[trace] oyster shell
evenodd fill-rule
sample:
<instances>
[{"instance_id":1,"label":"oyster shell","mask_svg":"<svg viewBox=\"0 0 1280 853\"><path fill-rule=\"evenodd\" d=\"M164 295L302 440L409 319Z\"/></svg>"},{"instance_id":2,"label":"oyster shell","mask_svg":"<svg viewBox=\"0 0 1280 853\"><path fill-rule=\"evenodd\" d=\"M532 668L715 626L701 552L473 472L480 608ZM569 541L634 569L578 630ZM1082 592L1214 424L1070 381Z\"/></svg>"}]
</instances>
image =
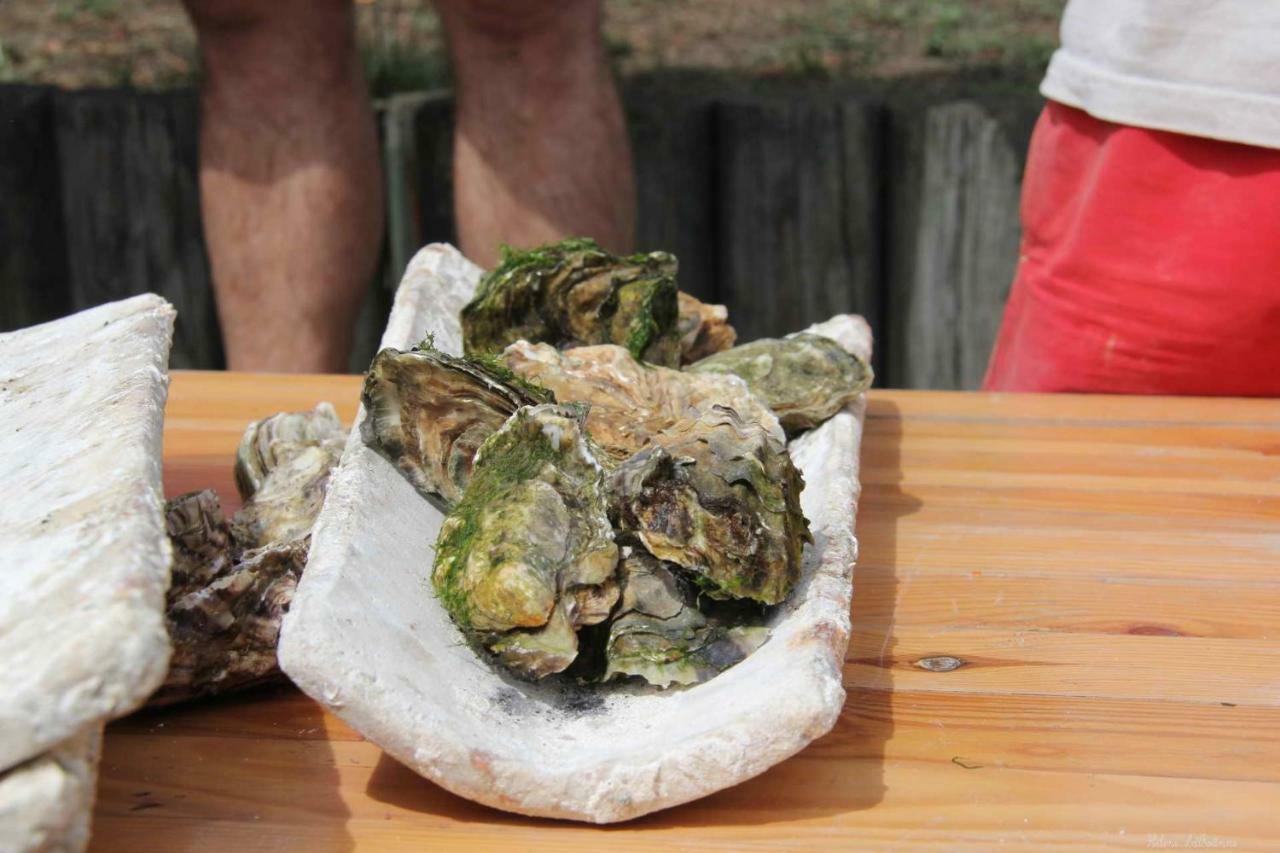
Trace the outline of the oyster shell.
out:
<instances>
[{"instance_id":1,"label":"oyster shell","mask_svg":"<svg viewBox=\"0 0 1280 853\"><path fill-rule=\"evenodd\" d=\"M363 386L362 401L369 415L364 425L364 440L395 465L426 496L445 511L460 499L470 476L475 453L482 443L520 407L554 400L549 393L515 377L497 362L463 359L445 354L427 342L406 352L390 348L381 350L375 357Z\"/></svg>"},{"instance_id":2,"label":"oyster shell","mask_svg":"<svg viewBox=\"0 0 1280 853\"><path fill-rule=\"evenodd\" d=\"M603 680L635 675L656 686L689 685L704 682L745 658L767 639L768 629L762 626L717 624L698 610L696 591L666 565L643 551L624 546L619 572L622 585L621 601L616 615L610 623L605 652L606 667Z\"/></svg>"},{"instance_id":3,"label":"oyster shell","mask_svg":"<svg viewBox=\"0 0 1280 853\"><path fill-rule=\"evenodd\" d=\"M580 409L547 404L520 409L480 447L466 491L440 527L432 578L436 595L458 625L492 651L512 670L523 677L537 678L566 669L578 654L577 628L605 619L618 595L616 579L617 550L607 512L604 475L586 434Z\"/></svg>"},{"instance_id":4,"label":"oyster shell","mask_svg":"<svg viewBox=\"0 0 1280 853\"><path fill-rule=\"evenodd\" d=\"M330 473L340 458L345 440L343 427L332 405L323 401L310 412L280 413L250 424L246 429L238 450L235 471L237 486L245 504L234 520L238 545L246 549L297 539L308 535L322 506Z\"/></svg>"},{"instance_id":5,"label":"oyster shell","mask_svg":"<svg viewBox=\"0 0 1280 853\"><path fill-rule=\"evenodd\" d=\"M331 472L341 458L343 429L331 404L321 403L312 412L283 413L249 424L241 442L236 465L237 484L246 498L244 506L228 522L216 494L209 490L185 494L166 502L165 523L174 554L170 586L166 596L166 624L173 651L165 681L147 702L151 705L164 705L252 686L279 677L276 649L281 624L307 560L310 532L323 504Z\"/></svg>"},{"instance_id":6,"label":"oyster shell","mask_svg":"<svg viewBox=\"0 0 1280 853\"><path fill-rule=\"evenodd\" d=\"M694 572L706 593L716 598L745 598L771 605L784 600L799 578L803 545L813 540L799 502L804 483L781 442L757 424L746 421L732 408L716 406L693 421L680 422L655 438L655 445L622 463L610 476L615 523L623 531L636 535L650 553Z\"/></svg>"},{"instance_id":7,"label":"oyster shell","mask_svg":"<svg viewBox=\"0 0 1280 853\"><path fill-rule=\"evenodd\" d=\"M283 412L252 423L246 429L237 450L234 472L237 487L242 499L247 501L261 488L266 477L276 468L289 462L312 447L320 447L340 456L346 437L345 431L332 405L322 401L311 412Z\"/></svg>"},{"instance_id":8,"label":"oyster shell","mask_svg":"<svg viewBox=\"0 0 1280 853\"><path fill-rule=\"evenodd\" d=\"M678 329L680 337L681 364L686 365L733 346L737 336L734 328L728 324L728 314L726 306L704 303L686 292L678 292Z\"/></svg>"},{"instance_id":9,"label":"oyster shell","mask_svg":"<svg viewBox=\"0 0 1280 853\"><path fill-rule=\"evenodd\" d=\"M625 346L636 359L676 367L680 359L675 257L663 252L618 257L608 254L590 239L571 239L521 252L504 247L501 264L482 278L473 300L464 307L461 316L466 354L496 352L516 340L550 343L558 347L612 343Z\"/></svg>"},{"instance_id":10,"label":"oyster shell","mask_svg":"<svg viewBox=\"0 0 1280 853\"><path fill-rule=\"evenodd\" d=\"M695 419L716 405L730 406L746 420L759 423L780 442L785 438L775 416L735 377L713 373L692 373L639 363L624 348L607 344L561 351L545 344L535 344L519 341L507 347L500 358L513 372L552 391L559 400L585 403L590 406L586 423L593 439L616 460L624 459L650 445L656 436L681 422Z\"/></svg>"},{"instance_id":11,"label":"oyster shell","mask_svg":"<svg viewBox=\"0 0 1280 853\"><path fill-rule=\"evenodd\" d=\"M776 415L789 436L811 428L825 421L854 400L871 385L873 374L869 363L848 351L829 338L807 332L799 332L781 339L759 339L707 357L685 368L690 372L701 374L735 375L743 379L752 390Z\"/></svg>"},{"instance_id":12,"label":"oyster shell","mask_svg":"<svg viewBox=\"0 0 1280 853\"><path fill-rule=\"evenodd\" d=\"M309 539L305 537L246 550L232 531L238 526L225 521L217 495L208 490L175 497L166 505L166 523L174 548L173 581L167 597L167 624L174 652L164 684L147 702L154 707L245 688L279 677L276 649L281 620L288 608L306 561Z\"/></svg>"}]
</instances>

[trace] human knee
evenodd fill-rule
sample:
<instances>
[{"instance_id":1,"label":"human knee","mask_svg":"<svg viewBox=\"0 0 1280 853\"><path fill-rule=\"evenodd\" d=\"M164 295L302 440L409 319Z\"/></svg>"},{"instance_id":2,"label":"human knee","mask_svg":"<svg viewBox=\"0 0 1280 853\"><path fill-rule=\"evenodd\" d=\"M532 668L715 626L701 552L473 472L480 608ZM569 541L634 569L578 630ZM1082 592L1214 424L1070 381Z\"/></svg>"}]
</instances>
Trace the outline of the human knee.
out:
<instances>
[{"instance_id":1,"label":"human knee","mask_svg":"<svg viewBox=\"0 0 1280 853\"><path fill-rule=\"evenodd\" d=\"M435 5L451 38L468 37L497 41L521 41L532 37L559 34L576 30L598 28L601 0L525 0L519 3L511 3L506 0L435 0Z\"/></svg>"}]
</instances>

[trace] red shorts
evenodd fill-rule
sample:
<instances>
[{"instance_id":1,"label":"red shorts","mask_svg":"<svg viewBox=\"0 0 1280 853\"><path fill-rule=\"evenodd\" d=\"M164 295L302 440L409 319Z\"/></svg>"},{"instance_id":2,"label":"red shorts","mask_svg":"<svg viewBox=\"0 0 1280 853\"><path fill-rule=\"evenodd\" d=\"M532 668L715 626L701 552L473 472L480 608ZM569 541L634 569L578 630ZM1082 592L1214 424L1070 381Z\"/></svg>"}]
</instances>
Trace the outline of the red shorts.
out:
<instances>
[{"instance_id":1,"label":"red shorts","mask_svg":"<svg viewBox=\"0 0 1280 853\"><path fill-rule=\"evenodd\" d=\"M1020 261L984 385L987 390L1219 395L1280 395L1280 151L1107 123L1051 101L1038 121L1031 143L1022 193L1023 234Z\"/></svg>"}]
</instances>

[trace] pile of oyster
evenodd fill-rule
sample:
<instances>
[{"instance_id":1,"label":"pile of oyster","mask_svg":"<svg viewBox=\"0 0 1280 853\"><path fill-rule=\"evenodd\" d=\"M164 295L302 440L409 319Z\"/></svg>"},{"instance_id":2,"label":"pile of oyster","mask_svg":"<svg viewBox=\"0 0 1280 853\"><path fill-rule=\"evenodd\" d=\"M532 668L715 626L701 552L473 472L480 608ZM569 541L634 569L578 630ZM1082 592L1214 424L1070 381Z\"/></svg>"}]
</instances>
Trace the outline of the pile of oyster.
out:
<instances>
[{"instance_id":1,"label":"pile of oyster","mask_svg":"<svg viewBox=\"0 0 1280 853\"><path fill-rule=\"evenodd\" d=\"M166 625L173 648L169 671L163 684L148 701L150 705L166 705L250 687L280 677L276 649L281 624L307 560L311 529L325 499L329 478L341 457L345 433L332 404L322 402L311 412L280 413L248 425L239 446L233 473L244 506L227 520L216 492L207 489L170 498L165 507L165 523L174 554L166 603Z\"/></svg>"},{"instance_id":2,"label":"pile of oyster","mask_svg":"<svg viewBox=\"0 0 1280 853\"><path fill-rule=\"evenodd\" d=\"M786 451L787 437L822 423L855 399L871 383L871 367L827 338L807 333L737 346L724 307L704 304L676 289L676 258L661 252L616 258L589 240L574 239L521 252L505 250L500 266L486 274L462 315L465 355L459 358L437 350L429 340L408 351L385 349L373 361L364 385L364 441L395 465L425 498L447 513L436 543L431 578L435 593L460 629L478 647L520 678L539 679L559 673L586 683L636 677L659 687L700 683L740 661L766 641L768 608L783 605L799 579L803 547L812 539L799 503L804 481Z\"/></svg>"}]
</instances>

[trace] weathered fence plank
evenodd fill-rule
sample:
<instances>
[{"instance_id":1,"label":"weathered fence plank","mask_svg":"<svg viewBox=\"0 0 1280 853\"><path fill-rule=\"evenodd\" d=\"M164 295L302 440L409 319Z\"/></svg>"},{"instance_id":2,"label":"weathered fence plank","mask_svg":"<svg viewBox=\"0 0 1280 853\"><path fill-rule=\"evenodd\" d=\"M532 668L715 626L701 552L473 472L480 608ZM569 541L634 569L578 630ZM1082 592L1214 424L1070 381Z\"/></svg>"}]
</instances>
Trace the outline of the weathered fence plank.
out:
<instances>
[{"instance_id":1,"label":"weathered fence plank","mask_svg":"<svg viewBox=\"0 0 1280 853\"><path fill-rule=\"evenodd\" d=\"M429 92L414 115L414 138L417 148L418 171L416 189L420 222L420 238L417 247L433 242L459 243L454 215L453 154L455 121L454 112L454 98L449 91Z\"/></svg>"},{"instance_id":2,"label":"weathered fence plank","mask_svg":"<svg viewBox=\"0 0 1280 853\"><path fill-rule=\"evenodd\" d=\"M1039 102L1027 98L997 113L971 101L932 106L896 124L890 140L895 154L888 201L892 219L887 281L889 361L888 384L896 388L976 389L981 383L1017 262L1020 233L1018 203L1027 139Z\"/></svg>"},{"instance_id":3,"label":"weathered fence plank","mask_svg":"<svg viewBox=\"0 0 1280 853\"><path fill-rule=\"evenodd\" d=\"M636 179L637 198L636 249L643 251L663 250L675 254L679 261L679 288L704 300L717 301L715 219L715 165L713 100L707 93L685 92L673 85L634 84L624 92Z\"/></svg>"},{"instance_id":4,"label":"weathered fence plank","mask_svg":"<svg viewBox=\"0 0 1280 853\"><path fill-rule=\"evenodd\" d=\"M55 319L71 310L67 276L65 236L62 223L60 177L53 132L53 89L45 87L0 86L0 331L7 331Z\"/></svg>"},{"instance_id":5,"label":"weathered fence plank","mask_svg":"<svg viewBox=\"0 0 1280 853\"><path fill-rule=\"evenodd\" d=\"M85 91L60 93L55 98L57 146L62 178L62 207L66 238L72 311L147 291L159 293L179 310L170 365L177 368L216 368L223 365L222 347L202 235L197 180L197 100L192 94Z\"/></svg>"},{"instance_id":6,"label":"weathered fence plank","mask_svg":"<svg viewBox=\"0 0 1280 853\"><path fill-rule=\"evenodd\" d=\"M719 293L742 340L790 332L840 312L859 311L879 326L880 233L879 229L880 111L874 103L845 97L838 100L812 100L725 102L717 106L716 139L718 164L717 194Z\"/></svg>"}]
</instances>

